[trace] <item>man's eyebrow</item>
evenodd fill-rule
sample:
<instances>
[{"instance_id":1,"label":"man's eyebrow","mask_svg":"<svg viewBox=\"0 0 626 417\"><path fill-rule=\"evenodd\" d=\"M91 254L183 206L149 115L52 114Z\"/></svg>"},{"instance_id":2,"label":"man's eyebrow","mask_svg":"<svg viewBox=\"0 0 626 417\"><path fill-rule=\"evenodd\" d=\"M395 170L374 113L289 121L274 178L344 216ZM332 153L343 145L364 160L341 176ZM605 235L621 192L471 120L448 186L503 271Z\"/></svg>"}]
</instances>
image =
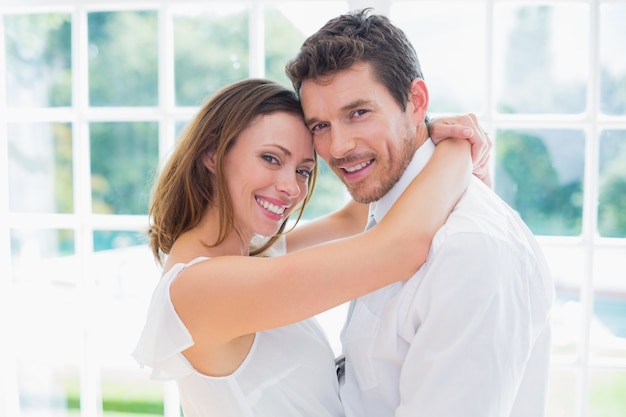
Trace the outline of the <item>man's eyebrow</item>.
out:
<instances>
[{"instance_id":1,"label":"man's eyebrow","mask_svg":"<svg viewBox=\"0 0 626 417\"><path fill-rule=\"evenodd\" d=\"M345 105L340 108L340 112L345 112L359 107L366 106L372 106L372 100L358 99ZM310 126L321 121L316 117L312 117L305 120L306 126Z\"/></svg>"},{"instance_id":2,"label":"man's eyebrow","mask_svg":"<svg viewBox=\"0 0 626 417\"><path fill-rule=\"evenodd\" d=\"M354 109L359 107L366 106L371 106L372 102L369 100L362 99L358 99L341 107L341 111L346 111Z\"/></svg>"}]
</instances>

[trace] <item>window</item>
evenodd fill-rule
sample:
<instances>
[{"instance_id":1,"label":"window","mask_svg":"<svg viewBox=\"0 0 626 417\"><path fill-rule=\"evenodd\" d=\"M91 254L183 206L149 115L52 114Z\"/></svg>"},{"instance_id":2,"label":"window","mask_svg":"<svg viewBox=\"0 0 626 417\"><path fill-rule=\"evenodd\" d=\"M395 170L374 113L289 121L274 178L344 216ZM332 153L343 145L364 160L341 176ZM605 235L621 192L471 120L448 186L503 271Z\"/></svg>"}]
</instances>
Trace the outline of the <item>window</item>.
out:
<instances>
[{"instance_id":1,"label":"window","mask_svg":"<svg viewBox=\"0 0 626 417\"><path fill-rule=\"evenodd\" d=\"M268 77L289 85L282 68L304 39L330 18L350 9L368 6L366 1L199 1L147 0L133 3L86 0L27 0L0 4L0 217L0 258L8 270L0 278L0 329L5 341L0 359L0 415L28 417L38 415L180 415L175 388L151 381L130 357L159 271L145 245L146 212L153 178L174 144L177 135L205 98L223 85L245 77ZM626 415L626 160L626 32L626 0L492 1L380 1L375 10L386 14L407 32L415 46L430 90L432 116L474 111L495 141L493 167L495 191L521 214L543 246L557 282L557 304L553 314L554 350L549 409L549 417ZM332 210L344 201L343 187L325 167L307 217L312 218ZM342 316L325 317L333 340Z\"/></svg>"}]
</instances>

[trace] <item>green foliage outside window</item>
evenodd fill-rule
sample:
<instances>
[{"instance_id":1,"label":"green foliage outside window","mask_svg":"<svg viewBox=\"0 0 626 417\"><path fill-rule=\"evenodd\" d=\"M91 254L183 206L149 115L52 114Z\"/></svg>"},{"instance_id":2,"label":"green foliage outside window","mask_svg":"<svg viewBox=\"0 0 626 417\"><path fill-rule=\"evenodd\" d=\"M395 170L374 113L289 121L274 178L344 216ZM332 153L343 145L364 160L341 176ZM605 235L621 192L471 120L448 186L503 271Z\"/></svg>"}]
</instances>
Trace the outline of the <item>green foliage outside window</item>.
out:
<instances>
[{"instance_id":1,"label":"green foliage outside window","mask_svg":"<svg viewBox=\"0 0 626 417\"><path fill-rule=\"evenodd\" d=\"M265 54L265 65L266 77L282 84L289 88L293 88L285 72L285 66L288 61L293 58L305 39L305 37L299 29L294 27L293 23L286 19L281 12L275 9L270 9L266 11L265 19L267 23L265 30L266 41Z\"/></svg>"},{"instance_id":2,"label":"green foliage outside window","mask_svg":"<svg viewBox=\"0 0 626 417\"><path fill-rule=\"evenodd\" d=\"M600 81L601 95L602 99L600 103L600 109L604 114L611 115L622 115L626 114L626 100L624 99L626 96L626 74L621 75L614 75L606 70L601 70L601 77Z\"/></svg>"},{"instance_id":3,"label":"green foliage outside window","mask_svg":"<svg viewBox=\"0 0 626 417\"><path fill-rule=\"evenodd\" d=\"M559 78L554 69L555 65L554 52L550 48L550 41L555 32L551 26L554 10L554 6L522 7L516 11L515 22L509 35L505 61L505 72L506 82L498 103L498 110L503 113L516 114L573 114L585 112L586 103L586 83L579 81L569 81Z\"/></svg>"},{"instance_id":4,"label":"green foliage outside window","mask_svg":"<svg viewBox=\"0 0 626 417\"><path fill-rule=\"evenodd\" d=\"M5 16L4 21L7 75L7 105L12 106L31 106L42 107L46 106L55 107L71 105L72 90L71 55L71 16L67 14L26 14ZM24 95L20 91L26 88L37 93Z\"/></svg>"},{"instance_id":5,"label":"green foliage outside window","mask_svg":"<svg viewBox=\"0 0 626 417\"><path fill-rule=\"evenodd\" d=\"M91 175L93 212L100 214L131 214L138 215L147 213L150 190L157 167L158 155L157 124L153 122L100 122L90 124L91 138Z\"/></svg>"},{"instance_id":6,"label":"green foliage outside window","mask_svg":"<svg viewBox=\"0 0 626 417\"><path fill-rule=\"evenodd\" d=\"M89 50L89 101L92 106L156 106L158 102L158 76L157 13L152 11L133 11L131 12L96 12L88 14Z\"/></svg>"},{"instance_id":7,"label":"green foliage outside window","mask_svg":"<svg viewBox=\"0 0 626 417\"><path fill-rule=\"evenodd\" d=\"M585 141L590 139L574 132L529 132L502 130L497 133L495 189L522 217L534 233L541 235L557 235L574 236L582 233L583 178ZM584 113L586 106L586 80L566 81L555 75L555 61L549 37L555 36L551 26L555 11L553 6L520 6L515 15L515 21L508 39L504 88L498 103L501 113L522 114L571 114ZM626 237L626 202L623 197L626 179L626 154L623 143L619 146L612 138L601 142L601 153L611 155L611 160L600 161L601 170L598 217L598 230L600 235L610 237ZM626 114L626 75L601 69L600 109L605 115ZM566 170L578 172L577 178L560 178ZM559 143L549 152L548 145L555 140ZM543 138L544 135L561 136L557 138ZM572 157L575 148L579 156Z\"/></svg>"},{"instance_id":8,"label":"green foliage outside window","mask_svg":"<svg viewBox=\"0 0 626 417\"><path fill-rule=\"evenodd\" d=\"M579 235L582 230L582 190L584 139L581 133L576 131L522 131L506 130L497 132L496 149L496 159L495 190L507 203L516 209L534 233L540 235L562 235L566 236ZM555 165L555 160L573 168L574 173L563 179ZM552 141L557 153L552 155L547 145Z\"/></svg>"},{"instance_id":9,"label":"green foliage outside window","mask_svg":"<svg viewBox=\"0 0 626 417\"><path fill-rule=\"evenodd\" d=\"M608 237L626 237L626 131L609 130L603 132L601 138L600 170L598 216L598 228L600 235Z\"/></svg>"},{"instance_id":10,"label":"green foliage outside window","mask_svg":"<svg viewBox=\"0 0 626 417\"><path fill-rule=\"evenodd\" d=\"M174 42L175 88L176 106L199 106L212 94L225 85L247 77L249 73L248 54L248 13L245 9L240 12L227 15L210 15L206 14L189 16L185 15L175 16L174 23Z\"/></svg>"}]
</instances>

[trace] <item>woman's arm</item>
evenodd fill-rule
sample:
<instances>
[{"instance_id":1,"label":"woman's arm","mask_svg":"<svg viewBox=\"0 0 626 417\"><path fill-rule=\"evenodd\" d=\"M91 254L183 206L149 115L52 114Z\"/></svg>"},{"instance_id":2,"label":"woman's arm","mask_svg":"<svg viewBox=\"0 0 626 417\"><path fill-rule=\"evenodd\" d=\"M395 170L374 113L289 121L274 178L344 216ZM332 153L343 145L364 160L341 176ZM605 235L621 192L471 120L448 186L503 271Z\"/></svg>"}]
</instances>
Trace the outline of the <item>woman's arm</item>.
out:
<instances>
[{"instance_id":1,"label":"woman's arm","mask_svg":"<svg viewBox=\"0 0 626 417\"><path fill-rule=\"evenodd\" d=\"M492 181L489 168L490 152L493 144L486 131L483 130L474 114L470 113L464 115L451 117L439 118L432 120L428 125L430 138L437 144L439 141L450 138L465 138L469 140L472 146L473 174L490 188L492 187Z\"/></svg>"},{"instance_id":2,"label":"woman's arm","mask_svg":"<svg viewBox=\"0 0 626 417\"><path fill-rule=\"evenodd\" d=\"M425 261L434 235L441 226L467 186L471 170L468 140L448 140L439 145L430 161L377 226L369 231L348 238L273 258L239 257L219 257L195 264L181 273L171 286L171 297L177 311L191 332L210 332L212 339L228 341L247 334L296 322L397 281L408 279Z\"/></svg>"}]
</instances>

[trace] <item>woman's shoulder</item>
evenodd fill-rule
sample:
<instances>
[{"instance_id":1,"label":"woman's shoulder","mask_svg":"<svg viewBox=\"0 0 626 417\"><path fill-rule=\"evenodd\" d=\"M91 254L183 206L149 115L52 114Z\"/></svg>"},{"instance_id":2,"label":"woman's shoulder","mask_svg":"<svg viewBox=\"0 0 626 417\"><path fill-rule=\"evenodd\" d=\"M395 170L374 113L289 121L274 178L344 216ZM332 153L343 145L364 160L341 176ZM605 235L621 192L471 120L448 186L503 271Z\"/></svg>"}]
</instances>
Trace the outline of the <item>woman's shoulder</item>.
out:
<instances>
[{"instance_id":1,"label":"woman's shoulder","mask_svg":"<svg viewBox=\"0 0 626 417\"><path fill-rule=\"evenodd\" d=\"M184 269L203 261L210 259L209 257L201 256L190 259L192 260L180 259L181 260L175 259L169 260L165 264L163 270L163 277L170 276L173 274L177 274Z\"/></svg>"},{"instance_id":2,"label":"woman's shoulder","mask_svg":"<svg viewBox=\"0 0 626 417\"><path fill-rule=\"evenodd\" d=\"M198 257L186 262L180 262L172 264L163 275L153 292L141 337L133 354L135 358L141 365L153 368L152 378L157 379L175 379L189 373L192 369L183 357L182 352L192 346L194 342L187 328L178 315L172 303L170 296L170 287L175 278L187 267L207 259L203 257Z\"/></svg>"}]
</instances>

